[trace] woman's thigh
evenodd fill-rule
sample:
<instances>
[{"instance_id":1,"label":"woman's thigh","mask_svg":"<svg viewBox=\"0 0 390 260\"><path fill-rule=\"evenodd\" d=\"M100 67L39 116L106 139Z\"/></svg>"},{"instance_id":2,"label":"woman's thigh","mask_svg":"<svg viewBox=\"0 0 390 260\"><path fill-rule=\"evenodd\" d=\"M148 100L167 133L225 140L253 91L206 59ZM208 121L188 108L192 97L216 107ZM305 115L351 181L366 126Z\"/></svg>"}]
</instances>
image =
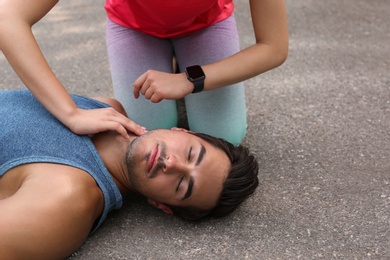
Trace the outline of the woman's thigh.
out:
<instances>
[{"instance_id":1,"label":"woman's thigh","mask_svg":"<svg viewBox=\"0 0 390 260\"><path fill-rule=\"evenodd\" d=\"M119 25L107 19L106 35L107 47L115 98L120 101L124 107L129 118L150 130L160 128L170 128L177 125L177 113L176 102L171 100L164 100L158 103L153 103L146 99L141 95L138 99L134 99L132 85L135 80L146 71L150 69L166 72L173 72L172 64L173 50L172 46L169 40L156 38Z\"/></svg>"},{"instance_id":2,"label":"woman's thigh","mask_svg":"<svg viewBox=\"0 0 390 260\"><path fill-rule=\"evenodd\" d=\"M222 138L236 145L241 142L246 133L246 110L244 86L242 82L210 91L205 91L200 93L187 95L185 99L189 126L191 130L205 133ZM202 65L212 63L223 59L236 53L240 50L237 30L234 15L232 17L191 35L173 40L175 53L181 72L187 67L193 65Z\"/></svg>"}]
</instances>

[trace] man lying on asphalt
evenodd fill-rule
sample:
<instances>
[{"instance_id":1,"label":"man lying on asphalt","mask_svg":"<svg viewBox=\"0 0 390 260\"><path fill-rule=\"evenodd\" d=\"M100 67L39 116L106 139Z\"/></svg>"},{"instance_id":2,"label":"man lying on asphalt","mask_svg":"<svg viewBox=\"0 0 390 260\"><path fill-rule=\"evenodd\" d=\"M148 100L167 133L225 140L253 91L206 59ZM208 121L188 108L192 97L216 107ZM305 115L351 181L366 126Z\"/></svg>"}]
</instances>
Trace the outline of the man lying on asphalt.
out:
<instances>
[{"instance_id":1,"label":"man lying on asphalt","mask_svg":"<svg viewBox=\"0 0 390 260\"><path fill-rule=\"evenodd\" d=\"M67 257L81 246L91 232L95 231L102 223L109 212L121 208L123 195L137 193L144 196L151 205L169 214L173 214L188 220L197 220L223 216L231 212L253 193L258 185L258 165L254 157L242 146L236 147L223 140L198 133L193 133L183 129L155 130L140 136L130 135L129 140L114 131L103 132L92 136L74 134L47 111L31 94L28 90L2 90L0 94L0 223L0 254L3 259L55 259ZM94 99L73 95L73 99L80 108L87 109L105 108L110 106L124 114L122 106L114 99L106 98Z\"/></svg>"}]
</instances>

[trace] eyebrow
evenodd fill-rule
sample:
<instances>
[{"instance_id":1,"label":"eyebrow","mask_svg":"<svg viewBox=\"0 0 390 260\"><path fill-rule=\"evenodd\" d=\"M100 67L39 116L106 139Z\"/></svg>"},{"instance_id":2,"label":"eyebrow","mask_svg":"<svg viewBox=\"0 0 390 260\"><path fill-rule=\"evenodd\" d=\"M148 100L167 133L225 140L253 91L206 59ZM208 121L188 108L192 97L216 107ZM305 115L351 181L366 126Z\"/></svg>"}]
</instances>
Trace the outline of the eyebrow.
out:
<instances>
[{"instance_id":1,"label":"eyebrow","mask_svg":"<svg viewBox=\"0 0 390 260\"><path fill-rule=\"evenodd\" d=\"M190 178L187 190L185 194L181 200L184 200L190 197L192 194L194 182L194 179L191 175ZM201 145L201 148L197 159L195 165L198 166L202 161L206 152L205 146Z\"/></svg>"},{"instance_id":2,"label":"eyebrow","mask_svg":"<svg viewBox=\"0 0 390 260\"><path fill-rule=\"evenodd\" d=\"M188 198L192 195L193 186L194 184L194 180L192 176L190 176L190 178L187 190L185 194L181 200L184 200Z\"/></svg>"},{"instance_id":3,"label":"eyebrow","mask_svg":"<svg viewBox=\"0 0 390 260\"><path fill-rule=\"evenodd\" d=\"M201 163L206 152L206 150L204 146L202 144L201 147L198 157L198 158L195 164L197 166Z\"/></svg>"}]
</instances>

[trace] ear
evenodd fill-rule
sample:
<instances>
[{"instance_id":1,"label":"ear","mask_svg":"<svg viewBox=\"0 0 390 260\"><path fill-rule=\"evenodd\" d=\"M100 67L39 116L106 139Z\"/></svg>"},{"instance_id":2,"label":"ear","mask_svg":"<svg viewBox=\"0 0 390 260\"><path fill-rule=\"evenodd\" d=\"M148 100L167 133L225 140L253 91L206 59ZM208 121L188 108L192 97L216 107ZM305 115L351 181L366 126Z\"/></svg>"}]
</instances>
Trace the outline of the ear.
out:
<instances>
[{"instance_id":1,"label":"ear","mask_svg":"<svg viewBox=\"0 0 390 260\"><path fill-rule=\"evenodd\" d=\"M188 133L195 133L191 131L183 128L173 127L172 126L171 130L176 131L182 131Z\"/></svg>"},{"instance_id":2,"label":"ear","mask_svg":"<svg viewBox=\"0 0 390 260\"><path fill-rule=\"evenodd\" d=\"M157 208L170 215L173 215L173 211L167 206L166 205L155 201L151 199L148 199L148 203L153 206Z\"/></svg>"}]
</instances>

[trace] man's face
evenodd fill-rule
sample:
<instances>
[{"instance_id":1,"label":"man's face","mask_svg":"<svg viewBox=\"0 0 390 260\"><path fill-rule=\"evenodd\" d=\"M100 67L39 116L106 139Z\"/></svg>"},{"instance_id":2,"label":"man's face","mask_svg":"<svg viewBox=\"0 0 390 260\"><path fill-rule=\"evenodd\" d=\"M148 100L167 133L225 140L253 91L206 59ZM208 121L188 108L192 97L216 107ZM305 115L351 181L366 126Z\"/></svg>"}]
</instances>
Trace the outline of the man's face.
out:
<instances>
[{"instance_id":1,"label":"man's face","mask_svg":"<svg viewBox=\"0 0 390 260\"><path fill-rule=\"evenodd\" d=\"M134 189L148 198L159 203L177 206L191 206L206 210L212 209L216 204L222 189L223 183L227 176L231 164L226 154L221 150L216 148L200 138L180 130L154 130L134 140L130 145L127 159L130 182Z\"/></svg>"}]
</instances>

